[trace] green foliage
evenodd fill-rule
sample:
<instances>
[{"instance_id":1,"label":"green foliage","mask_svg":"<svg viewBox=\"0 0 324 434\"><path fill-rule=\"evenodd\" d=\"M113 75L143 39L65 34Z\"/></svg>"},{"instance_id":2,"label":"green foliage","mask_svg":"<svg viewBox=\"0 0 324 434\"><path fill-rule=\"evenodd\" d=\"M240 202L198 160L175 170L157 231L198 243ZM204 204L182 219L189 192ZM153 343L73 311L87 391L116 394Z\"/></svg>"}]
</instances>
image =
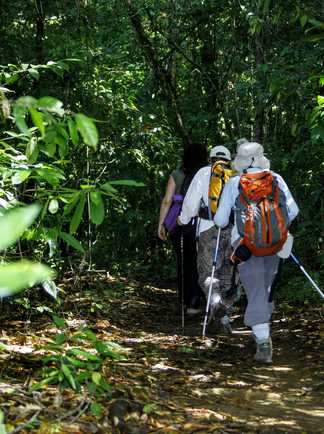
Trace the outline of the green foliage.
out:
<instances>
[{"instance_id":1,"label":"green foliage","mask_svg":"<svg viewBox=\"0 0 324 434\"><path fill-rule=\"evenodd\" d=\"M31 205L28 207L15 208L13 209L3 211L0 219L1 223L1 227L3 232L0 242L0 250L3 250L7 248L17 241L21 236L25 229L29 227L34 221L37 216L38 216L40 209L38 205Z\"/></svg>"},{"instance_id":2,"label":"green foliage","mask_svg":"<svg viewBox=\"0 0 324 434\"><path fill-rule=\"evenodd\" d=\"M44 35L39 33L41 27L35 25L35 9L25 2L18 1L14 10L7 4L3 5L0 98L3 130L0 159L3 188L0 198L8 202L7 191L21 201L36 200L42 205L41 224L30 235L30 242L38 243L40 255L46 254L49 244L53 262L57 259L60 248L64 242L79 255L92 243L95 264L108 268L123 261L155 273L170 259L170 246L162 246L156 237L158 207L170 172L179 165L183 147L188 137L209 146L224 142L235 152L235 138L255 136L265 147L274 169L283 175L300 205L301 214L294 228L297 252L315 269L323 271L323 201L321 197L323 165L323 118L322 93L323 23L318 4L313 1L249 1L241 3L194 0L176 2L136 0L129 2L95 0L90 2L43 3ZM136 179L138 183L129 183L128 179ZM145 188L133 189L145 183Z\"/></svg>"},{"instance_id":3,"label":"green foliage","mask_svg":"<svg viewBox=\"0 0 324 434\"><path fill-rule=\"evenodd\" d=\"M0 296L5 297L21 291L26 288L33 286L38 283L52 279L55 273L48 267L38 263L34 263L26 260L22 260L11 263L0 265ZM32 224L39 212L39 205L29 205L31 206L12 209L3 213L0 217L0 223L3 230L3 235L0 244L0 250L6 249L19 239L28 226Z\"/></svg>"},{"instance_id":4,"label":"green foliage","mask_svg":"<svg viewBox=\"0 0 324 434\"><path fill-rule=\"evenodd\" d=\"M32 390L38 390L43 388L50 384L59 384L61 389L70 388L74 390L79 391L86 389L89 394L95 397L110 391L111 386L106 381L102 372L102 367L106 359L120 360L126 358L123 354L120 346L112 342L104 342L98 339L90 329L85 328L73 334L69 334L67 330L56 335L52 342L41 349L50 353L42 359L44 367L42 374L43 379L32 386ZM64 329L66 326L65 322L61 317L54 316L53 319L56 326ZM99 413L99 407L95 406L92 411ZM83 348L87 345L87 351Z\"/></svg>"},{"instance_id":5,"label":"green foliage","mask_svg":"<svg viewBox=\"0 0 324 434\"><path fill-rule=\"evenodd\" d=\"M0 410L0 434L7 434L7 432L4 422L4 414L2 410Z\"/></svg>"}]
</instances>

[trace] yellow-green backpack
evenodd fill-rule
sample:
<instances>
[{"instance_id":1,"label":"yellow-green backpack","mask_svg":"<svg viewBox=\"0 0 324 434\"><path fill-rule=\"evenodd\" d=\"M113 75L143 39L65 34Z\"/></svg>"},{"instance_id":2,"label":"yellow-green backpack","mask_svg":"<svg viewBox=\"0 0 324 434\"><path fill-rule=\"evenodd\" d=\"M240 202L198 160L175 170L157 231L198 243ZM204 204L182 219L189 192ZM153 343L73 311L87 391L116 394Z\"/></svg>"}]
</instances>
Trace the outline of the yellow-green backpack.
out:
<instances>
[{"instance_id":1,"label":"yellow-green backpack","mask_svg":"<svg viewBox=\"0 0 324 434\"><path fill-rule=\"evenodd\" d=\"M213 218L217 210L218 205L221 194L225 184L231 176L233 176L236 172L230 168L230 162L219 160L212 165L210 178L208 195L209 203L209 212Z\"/></svg>"}]
</instances>

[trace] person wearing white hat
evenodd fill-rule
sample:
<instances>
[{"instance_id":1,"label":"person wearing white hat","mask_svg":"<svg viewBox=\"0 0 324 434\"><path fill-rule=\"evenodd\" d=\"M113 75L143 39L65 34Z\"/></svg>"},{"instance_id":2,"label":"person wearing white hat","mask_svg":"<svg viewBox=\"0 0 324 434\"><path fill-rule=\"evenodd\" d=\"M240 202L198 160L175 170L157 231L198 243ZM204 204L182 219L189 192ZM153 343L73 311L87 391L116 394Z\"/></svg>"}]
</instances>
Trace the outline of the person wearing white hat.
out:
<instances>
[{"instance_id":1,"label":"person wearing white hat","mask_svg":"<svg viewBox=\"0 0 324 434\"><path fill-rule=\"evenodd\" d=\"M220 145L213 147L210 152L210 158L212 163L218 160L222 160L231 161L231 154L229 150L224 146Z\"/></svg>"},{"instance_id":2,"label":"person wearing white hat","mask_svg":"<svg viewBox=\"0 0 324 434\"><path fill-rule=\"evenodd\" d=\"M218 230L215 226L212 217L208 212L209 196L209 188L213 164L219 162L232 173L230 169L231 159L231 152L224 146L220 145L212 148L210 152L210 158L212 165L201 168L196 174L192 181L184 199L181 213L178 220L180 224L186 224L190 221L192 217L200 216L197 228L199 240L197 261L200 287L202 288L207 298L210 285L210 279L213 262L213 253ZM230 313L223 309L222 298L231 288L233 283L233 267L230 261L230 257L231 249L230 240L232 225L228 224L226 228L221 231L215 277L212 286L209 321L215 318L215 313L218 312L219 316ZM220 318L223 325L230 332L230 326L229 321ZM202 204L205 211L203 215L201 214Z\"/></svg>"},{"instance_id":3,"label":"person wearing white hat","mask_svg":"<svg viewBox=\"0 0 324 434\"><path fill-rule=\"evenodd\" d=\"M277 254L271 254L264 256L256 256L249 253L238 266L240 278L245 290L248 302L244 317L244 321L247 326L251 327L257 348L255 358L258 362L272 363L272 343L270 335L270 321L273 309L273 303L269 298L272 284L277 272L279 261ZM241 175L251 173L265 172L270 170L270 162L264 155L262 145L245 139L239 139L237 149L237 153L232 164L233 168L240 173L236 176L232 177L224 187L217 212L214 217L215 224L219 227L226 227L233 209L237 209L237 200L240 194L239 190ZM285 198L287 215L290 222L296 217L299 211L298 207L282 177L276 173L271 172ZM238 229L237 222L238 217L235 213L235 220L232 232L231 241L233 248L237 247L241 240Z\"/></svg>"}]
</instances>

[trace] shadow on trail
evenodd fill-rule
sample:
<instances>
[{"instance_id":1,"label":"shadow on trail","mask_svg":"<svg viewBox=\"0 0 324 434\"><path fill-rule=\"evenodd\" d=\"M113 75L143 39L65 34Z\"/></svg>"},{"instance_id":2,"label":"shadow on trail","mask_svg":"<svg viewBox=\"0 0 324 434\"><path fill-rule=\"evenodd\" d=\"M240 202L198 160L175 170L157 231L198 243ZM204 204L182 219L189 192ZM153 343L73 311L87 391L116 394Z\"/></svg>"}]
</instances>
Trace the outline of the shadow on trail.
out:
<instances>
[{"instance_id":1,"label":"shadow on trail","mask_svg":"<svg viewBox=\"0 0 324 434\"><path fill-rule=\"evenodd\" d=\"M200 433L219 432L284 433L297 432L316 433L323 432L324 410L324 375L323 347L320 343L320 337L323 333L320 310L312 312L311 321L307 312L288 314L279 310L273 321L274 364L270 365L258 365L253 360L254 346L248 330L242 326L242 317L234 321L234 335L210 334L205 341L201 338L202 315L186 321L184 333L181 328L180 311L176 292L160 285L146 285L134 284L134 290L126 297L114 300L110 324L129 351L128 361L118 363L119 374L128 378L130 390L145 389L152 406L150 427L162 433L185 432Z\"/></svg>"}]
</instances>

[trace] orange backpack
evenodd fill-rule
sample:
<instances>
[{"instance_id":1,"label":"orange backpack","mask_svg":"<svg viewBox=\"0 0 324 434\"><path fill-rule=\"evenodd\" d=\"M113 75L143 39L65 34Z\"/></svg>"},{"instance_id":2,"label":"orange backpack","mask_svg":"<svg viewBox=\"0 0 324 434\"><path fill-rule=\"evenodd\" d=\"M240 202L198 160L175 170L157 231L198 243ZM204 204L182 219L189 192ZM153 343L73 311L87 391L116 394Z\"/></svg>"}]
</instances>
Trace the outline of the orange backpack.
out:
<instances>
[{"instance_id":1,"label":"orange backpack","mask_svg":"<svg viewBox=\"0 0 324 434\"><path fill-rule=\"evenodd\" d=\"M241 239L241 244L245 245L251 252L254 256L263 256L272 255L280 251L287 238L289 220L285 194L280 189L277 180L270 171L262 171L264 172L246 173L241 176L239 184L239 194L235 204L236 223Z\"/></svg>"}]
</instances>

